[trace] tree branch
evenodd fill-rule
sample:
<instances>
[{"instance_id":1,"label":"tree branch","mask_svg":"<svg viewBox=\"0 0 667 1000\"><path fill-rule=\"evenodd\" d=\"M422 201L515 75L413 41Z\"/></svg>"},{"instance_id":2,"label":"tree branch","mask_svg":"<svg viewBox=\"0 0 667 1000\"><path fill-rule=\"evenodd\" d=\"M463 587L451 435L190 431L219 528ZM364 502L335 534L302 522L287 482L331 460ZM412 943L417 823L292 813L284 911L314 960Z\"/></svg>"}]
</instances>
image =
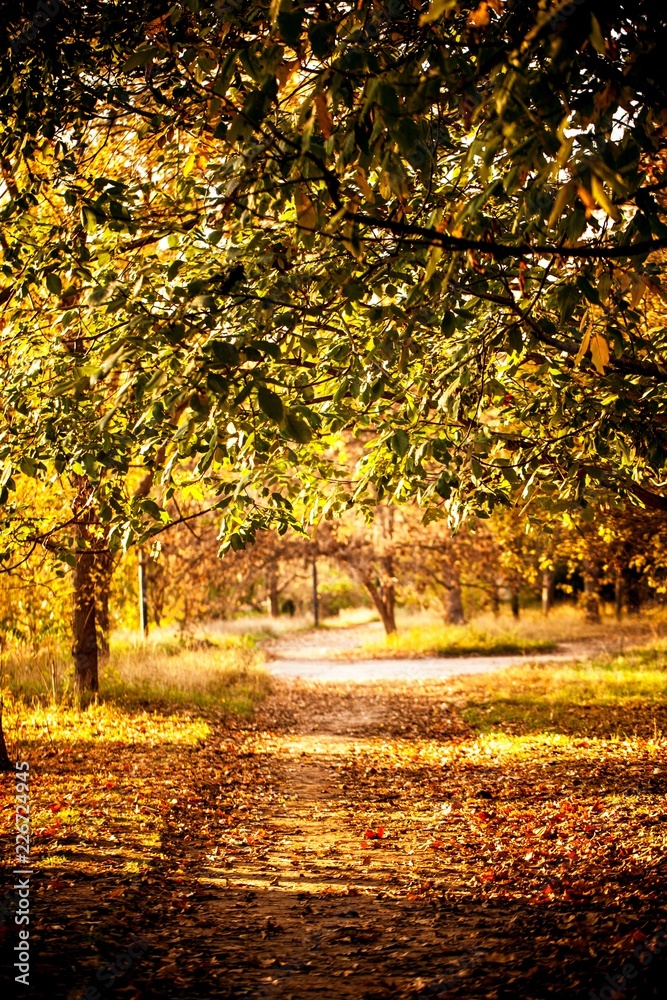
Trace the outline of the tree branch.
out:
<instances>
[{"instance_id":1,"label":"tree branch","mask_svg":"<svg viewBox=\"0 0 667 1000\"><path fill-rule=\"evenodd\" d=\"M441 247L446 250L455 251L473 251L491 256L499 260L534 256L582 259L613 259L642 256L656 250L667 248L667 237L651 240L640 241L626 246L598 247L590 245L574 247L524 243L511 246L483 240L473 240L440 232L436 229L407 223L381 219L361 213L348 211L342 216L345 220L362 224L372 228L388 230L398 237L417 237L422 244Z\"/></svg>"}]
</instances>

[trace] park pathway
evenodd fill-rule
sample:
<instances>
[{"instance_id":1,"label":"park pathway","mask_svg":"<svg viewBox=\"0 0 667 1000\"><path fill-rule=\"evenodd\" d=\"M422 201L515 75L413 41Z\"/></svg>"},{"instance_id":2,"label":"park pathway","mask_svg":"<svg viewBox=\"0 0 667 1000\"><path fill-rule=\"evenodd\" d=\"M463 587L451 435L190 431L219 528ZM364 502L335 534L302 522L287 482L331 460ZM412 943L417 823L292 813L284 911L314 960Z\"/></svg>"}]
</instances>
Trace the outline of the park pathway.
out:
<instances>
[{"instance_id":1,"label":"park pathway","mask_svg":"<svg viewBox=\"0 0 667 1000\"><path fill-rule=\"evenodd\" d=\"M406 767L410 775L393 773L386 749L422 741L430 720L431 737L460 736L460 724L417 697L374 689L324 688L284 689L268 708L270 728L254 746L256 772L243 824L200 872L198 883L208 894L208 922L220 936L213 976L222 996L307 1000L311 998L434 998L455 995L473 976L480 963L500 969L529 958L531 949L509 931L520 919L517 912L504 914L502 921L471 904L464 865L444 865L430 845L443 822L443 797L424 797L424 789L413 789L417 768Z\"/></svg>"},{"instance_id":2,"label":"park pathway","mask_svg":"<svg viewBox=\"0 0 667 1000\"><path fill-rule=\"evenodd\" d=\"M94 851L121 851L92 878L84 865L65 867L66 882L48 878L48 867L35 887L35 976L25 1000L53 996L55 1000L243 1000L516 1000L551 1000L589 996L619 964L614 950L639 924L636 905L642 900L641 926L657 928L664 924L664 877L659 869L616 864L616 840L626 834L614 811L644 788L647 802L663 788L660 768L630 759L616 743L594 757L537 739L507 756L500 739L491 744L474 736L458 713L446 678L327 682L277 677L271 694L249 721L207 714L211 732L197 744L136 743L118 748L116 782L131 795L130 762L153 780L141 806L156 833L152 846L133 845L116 826L112 844L74 844L81 861ZM625 1000L663 997L664 963L657 963L623 995ZM140 955L122 971L114 964L141 937ZM616 800L608 816L597 799L612 788ZM110 987L98 978L109 967L118 971ZM577 829L561 839L560 831L572 821ZM109 753L101 742L93 753Z\"/></svg>"},{"instance_id":3,"label":"park pathway","mask_svg":"<svg viewBox=\"0 0 667 1000\"><path fill-rule=\"evenodd\" d=\"M187 765L192 783L183 787L162 843L162 857L145 895L136 898L152 949L133 977L131 999L186 996L191 1000L217 997L268 1000L430 1000L434 998L527 998L587 996L616 914L612 901L597 898L591 908L554 896L549 883L533 864L521 861L516 894L494 886L488 858L505 858L504 845L490 843L483 824L496 810L529 809L544 762L526 760L508 776L492 755L455 769L444 758L470 737L439 684L310 684L279 681L253 726L239 730L233 742L223 724Z\"/></svg>"}]
</instances>

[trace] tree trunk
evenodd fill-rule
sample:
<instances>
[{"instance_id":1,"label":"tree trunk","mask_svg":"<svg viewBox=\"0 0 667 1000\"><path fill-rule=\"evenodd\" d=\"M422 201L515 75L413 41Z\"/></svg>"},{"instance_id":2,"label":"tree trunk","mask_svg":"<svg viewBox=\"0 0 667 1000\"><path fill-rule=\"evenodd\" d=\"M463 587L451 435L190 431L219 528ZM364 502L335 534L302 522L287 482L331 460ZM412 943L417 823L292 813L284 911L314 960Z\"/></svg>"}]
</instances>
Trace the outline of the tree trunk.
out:
<instances>
[{"instance_id":1,"label":"tree trunk","mask_svg":"<svg viewBox=\"0 0 667 1000\"><path fill-rule=\"evenodd\" d=\"M269 595L269 604L270 614L272 618L278 618L280 613L279 602L278 580L275 562L270 562L267 568L267 579Z\"/></svg>"},{"instance_id":2,"label":"tree trunk","mask_svg":"<svg viewBox=\"0 0 667 1000\"><path fill-rule=\"evenodd\" d=\"M621 621L623 613L623 608L625 593L625 582L623 578L622 571L618 570L615 576L615 585L614 589L615 595L615 616L617 621Z\"/></svg>"},{"instance_id":3,"label":"tree trunk","mask_svg":"<svg viewBox=\"0 0 667 1000\"><path fill-rule=\"evenodd\" d=\"M555 571L551 569L544 569L542 575L542 612L547 617L554 604L555 590Z\"/></svg>"},{"instance_id":4,"label":"tree trunk","mask_svg":"<svg viewBox=\"0 0 667 1000\"><path fill-rule=\"evenodd\" d=\"M96 553L92 551L90 545L91 541L89 525L93 515L90 506L91 488L89 482L81 475L76 480L78 489L73 509L79 519L76 527L77 535L85 547L77 549L73 578L74 593L73 598L72 632L73 638L72 651L75 669L75 688L78 694L97 692L99 688L98 669L98 649L96 625L96 591L95 568Z\"/></svg>"},{"instance_id":5,"label":"tree trunk","mask_svg":"<svg viewBox=\"0 0 667 1000\"><path fill-rule=\"evenodd\" d=\"M443 602L444 608L444 621L448 624L465 624L465 617L462 598L462 594L460 576L457 571L445 571L445 593Z\"/></svg>"},{"instance_id":6,"label":"tree trunk","mask_svg":"<svg viewBox=\"0 0 667 1000\"><path fill-rule=\"evenodd\" d=\"M94 572L94 553L81 549L77 555L74 573L73 640L72 650L75 667L75 688L80 693L97 692L99 687L98 672L98 649L97 640Z\"/></svg>"},{"instance_id":7,"label":"tree trunk","mask_svg":"<svg viewBox=\"0 0 667 1000\"><path fill-rule=\"evenodd\" d=\"M395 590L393 582L388 582L384 584L374 583L367 577L363 577L362 582L364 587L371 598L379 614L387 636L396 632L397 628L395 618Z\"/></svg>"},{"instance_id":8,"label":"tree trunk","mask_svg":"<svg viewBox=\"0 0 667 1000\"><path fill-rule=\"evenodd\" d=\"M312 602L314 627L319 629L320 619L320 607L318 585L317 556L314 552L312 559Z\"/></svg>"},{"instance_id":9,"label":"tree trunk","mask_svg":"<svg viewBox=\"0 0 667 1000\"><path fill-rule=\"evenodd\" d=\"M638 615L641 610L641 593L639 583L635 574L626 572L624 575L624 588L625 592L627 609L629 614Z\"/></svg>"},{"instance_id":10,"label":"tree trunk","mask_svg":"<svg viewBox=\"0 0 667 1000\"><path fill-rule=\"evenodd\" d=\"M96 625L98 649L98 655L101 662L106 662L109 657L109 638L110 626L109 607L111 583L113 568L113 556L108 550L96 554L95 566L96 602Z\"/></svg>"},{"instance_id":11,"label":"tree trunk","mask_svg":"<svg viewBox=\"0 0 667 1000\"><path fill-rule=\"evenodd\" d=\"M0 772L6 772L14 770L14 766L9 757L4 734L3 725L3 705L0 700Z\"/></svg>"},{"instance_id":12,"label":"tree trunk","mask_svg":"<svg viewBox=\"0 0 667 1000\"><path fill-rule=\"evenodd\" d=\"M497 584L493 584L491 590L490 599L491 597L491 606L494 617L498 617L500 613L500 598L499 589Z\"/></svg>"},{"instance_id":13,"label":"tree trunk","mask_svg":"<svg viewBox=\"0 0 667 1000\"><path fill-rule=\"evenodd\" d=\"M519 588L515 586L516 587L512 587L510 604L513 617L515 620L519 620L520 616L520 603Z\"/></svg>"},{"instance_id":14,"label":"tree trunk","mask_svg":"<svg viewBox=\"0 0 667 1000\"><path fill-rule=\"evenodd\" d=\"M582 601L585 620L590 623L600 623L600 608L598 590L597 572L591 563L586 563L583 568L584 590L582 597Z\"/></svg>"},{"instance_id":15,"label":"tree trunk","mask_svg":"<svg viewBox=\"0 0 667 1000\"><path fill-rule=\"evenodd\" d=\"M2 696L2 688L5 682L4 665L4 656L5 638L4 634L0 634L0 665L2 668L0 675L0 772L13 770L13 765L9 758L3 728L3 714L4 704Z\"/></svg>"}]
</instances>

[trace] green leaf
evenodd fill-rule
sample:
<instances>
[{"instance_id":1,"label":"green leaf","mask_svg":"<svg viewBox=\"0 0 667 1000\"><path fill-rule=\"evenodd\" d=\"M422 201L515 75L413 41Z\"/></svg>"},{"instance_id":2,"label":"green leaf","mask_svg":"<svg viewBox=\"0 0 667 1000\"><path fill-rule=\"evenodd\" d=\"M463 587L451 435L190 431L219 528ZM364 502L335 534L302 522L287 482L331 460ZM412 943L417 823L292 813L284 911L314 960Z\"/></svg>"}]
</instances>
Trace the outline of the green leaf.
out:
<instances>
[{"instance_id":1,"label":"green leaf","mask_svg":"<svg viewBox=\"0 0 667 1000\"><path fill-rule=\"evenodd\" d=\"M336 38L336 24L331 21L312 21L309 27L308 34L313 54L317 59L323 59L330 55L335 46Z\"/></svg>"},{"instance_id":2,"label":"green leaf","mask_svg":"<svg viewBox=\"0 0 667 1000\"><path fill-rule=\"evenodd\" d=\"M592 44L596 51L602 55L606 55L606 47L605 40L602 34L600 24L595 15L591 12L591 31L589 37Z\"/></svg>"},{"instance_id":3,"label":"green leaf","mask_svg":"<svg viewBox=\"0 0 667 1000\"><path fill-rule=\"evenodd\" d=\"M402 429L398 429L392 436L389 441L391 450L399 457L403 457L407 454L410 444L410 440L408 434Z\"/></svg>"},{"instance_id":4,"label":"green leaf","mask_svg":"<svg viewBox=\"0 0 667 1000\"><path fill-rule=\"evenodd\" d=\"M82 223L87 233L91 234L95 232L97 228L97 217L95 212L91 209L87 207L83 207L80 214Z\"/></svg>"},{"instance_id":5,"label":"green leaf","mask_svg":"<svg viewBox=\"0 0 667 1000\"><path fill-rule=\"evenodd\" d=\"M437 20L443 15L457 6L457 0L431 0L429 8L420 18L420 24L426 24Z\"/></svg>"},{"instance_id":6,"label":"green leaf","mask_svg":"<svg viewBox=\"0 0 667 1000\"><path fill-rule=\"evenodd\" d=\"M225 366L234 366L239 364L239 353L236 347L227 341L215 340L209 345L211 349L216 361Z\"/></svg>"},{"instance_id":7,"label":"green leaf","mask_svg":"<svg viewBox=\"0 0 667 1000\"><path fill-rule=\"evenodd\" d=\"M55 295L61 295L62 289L62 283L60 277L54 273L49 273L46 277L46 286L51 293Z\"/></svg>"},{"instance_id":8,"label":"green leaf","mask_svg":"<svg viewBox=\"0 0 667 1000\"><path fill-rule=\"evenodd\" d=\"M134 69L146 64L155 56L160 52L160 49L154 46L147 46L139 49L125 61L121 69L121 73L127 73Z\"/></svg>"},{"instance_id":9,"label":"green leaf","mask_svg":"<svg viewBox=\"0 0 667 1000\"><path fill-rule=\"evenodd\" d=\"M257 396L259 405L263 413L270 419L276 423L280 424L284 416L284 410L282 402L280 398L276 393L264 386L260 386L257 391Z\"/></svg>"},{"instance_id":10,"label":"green leaf","mask_svg":"<svg viewBox=\"0 0 667 1000\"><path fill-rule=\"evenodd\" d=\"M293 411L286 411L284 427L287 436L298 443L303 444L309 443L312 438L312 432L308 424Z\"/></svg>"},{"instance_id":11,"label":"green leaf","mask_svg":"<svg viewBox=\"0 0 667 1000\"><path fill-rule=\"evenodd\" d=\"M280 12L277 18L277 22L280 33L285 42L294 49L298 47L305 11L301 10L290 12Z\"/></svg>"},{"instance_id":12,"label":"green leaf","mask_svg":"<svg viewBox=\"0 0 667 1000\"><path fill-rule=\"evenodd\" d=\"M161 509L155 501L149 498L144 498L140 504L140 508L151 516L155 521L161 521Z\"/></svg>"},{"instance_id":13,"label":"green leaf","mask_svg":"<svg viewBox=\"0 0 667 1000\"><path fill-rule=\"evenodd\" d=\"M441 323L441 331L444 336L447 337L451 336L454 332L456 328L456 318L451 310L447 310L444 314Z\"/></svg>"}]
</instances>

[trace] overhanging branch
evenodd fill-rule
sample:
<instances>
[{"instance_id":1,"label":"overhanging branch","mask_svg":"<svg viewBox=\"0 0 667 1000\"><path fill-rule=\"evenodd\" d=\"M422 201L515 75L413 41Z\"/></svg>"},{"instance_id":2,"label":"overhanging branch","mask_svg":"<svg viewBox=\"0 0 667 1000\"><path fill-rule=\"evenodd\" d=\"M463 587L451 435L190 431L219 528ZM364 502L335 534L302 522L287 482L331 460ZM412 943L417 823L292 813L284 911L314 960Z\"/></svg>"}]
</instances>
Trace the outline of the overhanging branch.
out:
<instances>
[{"instance_id":1,"label":"overhanging branch","mask_svg":"<svg viewBox=\"0 0 667 1000\"><path fill-rule=\"evenodd\" d=\"M528 256L554 257L580 259L615 259L642 256L654 251L667 248L667 237L641 241L627 245L601 246L590 245L573 247L523 243L514 245L502 245L492 241L476 240L453 236L433 228L369 216L363 213L349 211L344 214L344 220L377 229L384 229L400 237L413 237L422 243L452 251L469 251L490 256L498 260L520 258Z\"/></svg>"}]
</instances>

